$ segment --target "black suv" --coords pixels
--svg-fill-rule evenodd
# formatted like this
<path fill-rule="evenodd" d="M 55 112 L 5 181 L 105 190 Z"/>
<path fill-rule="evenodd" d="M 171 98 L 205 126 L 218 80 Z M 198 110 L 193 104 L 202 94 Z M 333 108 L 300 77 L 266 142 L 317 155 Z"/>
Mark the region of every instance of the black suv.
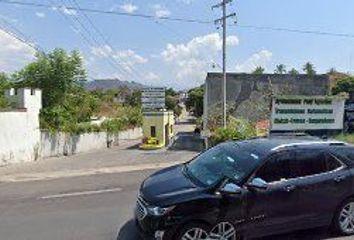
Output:
<path fill-rule="evenodd" d="M 284 138 L 278 137 L 221 144 L 201 154 L 186 164 L 175 166 L 159 171 L 148 178 L 142 183 L 135 213 L 137 225 L 145 239 L 162 239 L 191 240 L 210 239 L 235 240 L 244 237 L 259 237 L 319 226 L 333 226 L 341 235 L 354 235 L 354 147 L 341 142 L 316 140 L 312 139 Z"/>

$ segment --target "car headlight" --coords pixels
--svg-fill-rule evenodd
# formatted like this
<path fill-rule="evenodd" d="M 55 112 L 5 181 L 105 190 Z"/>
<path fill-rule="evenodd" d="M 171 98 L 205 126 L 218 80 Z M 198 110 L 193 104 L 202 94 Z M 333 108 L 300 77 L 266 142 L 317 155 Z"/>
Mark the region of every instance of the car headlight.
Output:
<path fill-rule="evenodd" d="M 158 207 L 147 207 L 147 211 L 150 215 L 157 216 L 161 216 L 165 215 L 170 212 L 175 208 L 175 206 L 171 206 L 171 207 L 164 208 Z"/>

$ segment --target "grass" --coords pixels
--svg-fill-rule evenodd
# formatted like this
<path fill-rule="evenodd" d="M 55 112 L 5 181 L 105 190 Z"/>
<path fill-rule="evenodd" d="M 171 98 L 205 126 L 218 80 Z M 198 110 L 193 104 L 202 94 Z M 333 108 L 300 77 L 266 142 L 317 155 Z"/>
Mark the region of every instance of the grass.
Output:
<path fill-rule="evenodd" d="M 335 135 L 333 138 L 340 141 L 346 142 L 352 144 L 354 144 L 354 134 L 338 134 L 340 135 Z"/>

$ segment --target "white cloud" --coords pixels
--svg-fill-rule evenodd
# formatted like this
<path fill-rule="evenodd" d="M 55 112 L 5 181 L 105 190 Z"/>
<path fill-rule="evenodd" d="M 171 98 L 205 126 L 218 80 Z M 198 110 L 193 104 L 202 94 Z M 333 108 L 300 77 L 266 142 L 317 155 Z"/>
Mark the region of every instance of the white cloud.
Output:
<path fill-rule="evenodd" d="M 164 50 L 162 51 L 160 55 L 163 61 L 172 67 L 179 84 L 189 86 L 194 86 L 203 82 L 208 70 L 211 66 L 214 58 L 216 58 L 222 49 L 222 39 L 218 33 L 213 33 L 211 34 L 197 37 L 186 43 L 174 45 L 175 44 L 168 44 Z M 229 36 L 227 39 L 228 46 L 235 46 L 239 44 L 238 36 Z"/>
<path fill-rule="evenodd" d="M 133 13 L 138 10 L 138 6 L 135 5 L 131 3 L 127 3 L 122 5 L 121 4 L 120 9 L 127 13 Z"/>
<path fill-rule="evenodd" d="M 104 46 L 94 47 L 91 49 L 91 53 L 95 56 L 99 58 L 106 58 L 110 56 L 114 58 L 120 65 L 122 67 L 127 71 L 131 72 L 135 65 L 139 65 L 144 64 L 148 62 L 148 59 L 143 57 L 135 52 L 135 51 L 128 49 L 127 50 L 115 51 L 109 46 L 107 45 L 102 45 Z"/>
<path fill-rule="evenodd" d="M 158 18 L 167 17 L 171 15 L 170 9 L 169 11 L 166 7 L 165 7 L 159 4 L 154 4 L 152 7 L 154 11 L 156 17 Z"/>
<path fill-rule="evenodd" d="M 39 18 L 45 18 L 46 16 L 46 14 L 42 12 L 36 12 L 35 15 Z"/>
<path fill-rule="evenodd" d="M 0 30 L 0 72 L 4 71 L 5 72 L 11 72 L 17 70 L 34 59 L 35 50 L 25 44 L 14 38 L 5 33 L 4 31 Z"/>
<path fill-rule="evenodd" d="M 65 14 L 68 15 L 77 15 L 77 11 L 73 9 L 68 9 L 67 7 L 63 6 L 59 9 Z"/>
<path fill-rule="evenodd" d="M 160 76 L 152 72 L 150 72 L 145 75 L 145 79 L 149 81 L 159 81 L 161 79 Z"/>
<path fill-rule="evenodd" d="M 186 4 L 190 4 L 194 2 L 196 0 L 177 0 L 177 2 L 180 2 Z"/>
<path fill-rule="evenodd" d="M 257 53 L 254 54 L 241 64 L 236 65 L 236 71 L 239 72 L 251 72 L 257 68 L 259 66 L 265 67 L 269 62 L 272 58 L 273 53 L 268 50 L 262 50 Z"/>

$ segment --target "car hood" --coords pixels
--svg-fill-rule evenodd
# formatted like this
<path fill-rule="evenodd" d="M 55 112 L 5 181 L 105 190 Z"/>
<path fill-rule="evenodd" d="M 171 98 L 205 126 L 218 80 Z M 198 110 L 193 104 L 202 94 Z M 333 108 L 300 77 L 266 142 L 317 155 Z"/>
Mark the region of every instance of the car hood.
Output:
<path fill-rule="evenodd" d="M 187 201 L 203 197 L 205 189 L 200 187 L 196 185 L 189 179 L 184 175 L 183 170 L 184 165 L 180 165 L 168 168 L 167 168 L 157 172 L 149 177 L 143 183 L 141 187 L 140 193 L 142 196 L 149 204 L 157 206 L 168 206 L 173 205 L 180 202 Z"/>

